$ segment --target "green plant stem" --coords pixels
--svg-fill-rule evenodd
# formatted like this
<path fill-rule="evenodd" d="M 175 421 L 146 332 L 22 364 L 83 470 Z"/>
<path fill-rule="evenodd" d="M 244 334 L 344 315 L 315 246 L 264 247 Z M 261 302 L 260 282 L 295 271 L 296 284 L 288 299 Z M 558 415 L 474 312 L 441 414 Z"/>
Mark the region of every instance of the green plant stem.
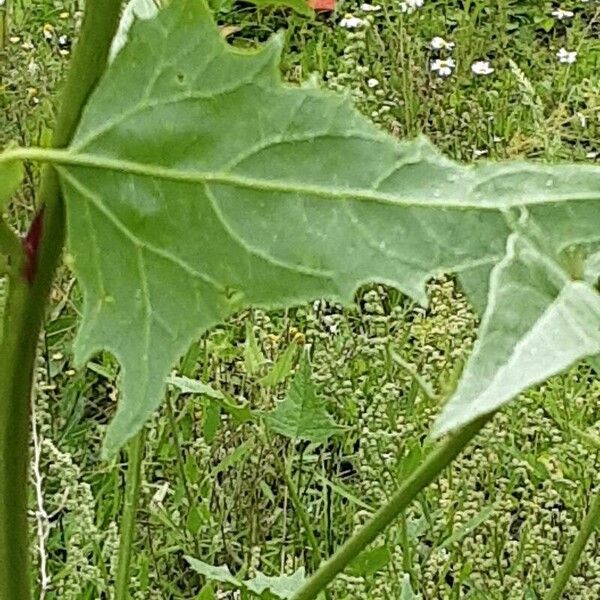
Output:
<path fill-rule="evenodd" d="M 188 484 L 180 438 L 180 434 L 179 429 L 173 408 L 172 399 L 170 393 L 167 393 L 166 409 L 170 428 L 175 447 L 176 460 L 185 495 L 188 503 L 186 517 L 193 508 L 195 500 Z M 199 558 L 201 555 L 201 548 L 197 537 L 193 535 L 193 543 L 196 554 Z"/>
<path fill-rule="evenodd" d="M 0 52 L 4 51 L 6 46 L 6 42 L 8 26 L 8 18 L 9 0 L 6 0 L 3 6 L 0 7 Z"/>
<path fill-rule="evenodd" d="M 15 270 L 9 280 L 8 293 L 4 313 L 2 346 L 0 350 L 0 600 L 27 600 L 31 597 L 27 516 L 28 466 L 30 426 L 30 400 L 38 340 L 55 271 L 63 248 L 65 220 L 63 203 L 57 178 L 52 168 L 45 166 L 37 198 L 39 210 L 43 209 L 43 226 L 37 256 L 37 269 L 30 281 L 23 275 L 22 269 Z M 57 148 L 67 145 L 78 123 L 82 108 L 104 69 L 109 49 L 119 20 L 121 0 L 95 0 L 88 3 L 79 43 L 74 51 L 71 67 L 65 86 L 57 119 L 53 143 Z M 21 254 L 18 262 L 25 260 Z"/>
<path fill-rule="evenodd" d="M 289 470 L 289 465 L 285 462 L 277 457 L 278 462 L 292 503 L 296 512 L 302 523 L 306 535 L 313 552 L 313 562 L 317 567 L 321 558 L 318 542 L 316 538 L 309 518 L 303 505 Z"/>
<path fill-rule="evenodd" d="M 312 600 L 352 561 L 391 524 L 425 487 L 437 478 L 442 471 L 464 448 L 489 420 L 492 416 L 486 415 L 461 429 L 437 446 L 429 455 L 421 465 L 407 480 L 392 497 L 387 504 L 380 508 L 370 520 L 363 526 L 347 541 L 309 578 L 293 597 L 292 600 Z"/>
<path fill-rule="evenodd" d="M 581 527 L 575 539 L 569 549 L 564 563 L 554 579 L 552 587 L 545 597 L 545 600 L 559 600 L 571 576 L 574 572 L 580 559 L 582 553 L 591 535 L 596 528 L 600 526 L 600 488 L 596 492 L 589 511 L 582 522 Z"/>
<path fill-rule="evenodd" d="M 132 550 L 135 537 L 136 515 L 138 509 L 145 439 L 145 431 L 143 428 L 131 441 L 128 446 L 128 460 L 126 476 L 125 493 L 120 532 L 114 600 L 128 600 L 129 596 L 130 567 Z"/>

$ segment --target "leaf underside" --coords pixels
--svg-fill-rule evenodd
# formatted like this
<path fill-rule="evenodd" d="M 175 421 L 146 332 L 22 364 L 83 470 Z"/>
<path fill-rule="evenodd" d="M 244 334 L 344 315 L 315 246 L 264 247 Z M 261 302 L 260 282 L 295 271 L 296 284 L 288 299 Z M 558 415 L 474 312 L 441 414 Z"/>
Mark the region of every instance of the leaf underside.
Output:
<path fill-rule="evenodd" d="M 163 397 L 166 379 L 175 361 L 200 334 L 245 306 L 286 307 L 322 297 L 349 303 L 357 286 L 372 280 L 391 284 L 424 304 L 426 280 L 444 272 L 466 273 L 491 268 L 504 257 L 512 213 L 527 206 L 530 222 L 540 227 L 553 226 L 546 243 L 558 251 L 569 243 L 595 244 L 600 233 L 600 211 L 596 210 L 600 186 L 600 170 L 582 166 L 554 167 L 524 163 L 493 164 L 467 168 L 447 160 L 423 139 L 401 143 L 379 130 L 350 106 L 349 100 L 311 87 L 296 88 L 281 84 L 277 68 L 282 42 L 278 35 L 257 52 L 241 52 L 225 45 L 203 1 L 175 0 L 153 19 L 133 23 L 126 40 L 89 102 L 69 151 L 81 164 L 58 167 L 67 204 L 69 245 L 85 299 L 82 324 L 74 347 L 78 364 L 100 349 L 110 350 L 122 364 L 122 393 L 116 415 L 107 432 L 104 452 L 113 453 L 141 427 Z"/>
<path fill-rule="evenodd" d="M 573 281 L 564 270 L 545 256 L 532 244 L 515 233 L 508 240 L 507 256 L 495 267 L 491 277 L 489 302 L 480 327 L 477 341 L 455 393 L 446 406 L 437 424 L 437 433 L 441 434 L 498 408 L 524 390 L 564 370 L 582 358 L 600 353 L 600 295 L 586 281 Z"/>

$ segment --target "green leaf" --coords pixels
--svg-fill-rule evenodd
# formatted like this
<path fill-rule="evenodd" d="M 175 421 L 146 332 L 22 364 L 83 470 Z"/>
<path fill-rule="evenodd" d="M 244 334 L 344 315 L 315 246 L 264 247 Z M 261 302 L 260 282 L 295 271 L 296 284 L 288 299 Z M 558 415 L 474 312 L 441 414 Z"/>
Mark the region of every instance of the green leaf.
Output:
<path fill-rule="evenodd" d="M 172 374 L 166 379 L 167 383 L 174 386 L 181 392 L 187 394 L 195 394 L 208 397 L 217 402 L 213 404 L 220 407 L 230 414 L 235 420 L 239 424 L 249 421 L 253 418 L 252 413 L 247 402 L 238 404 L 231 396 L 213 388 L 213 387 L 198 380 L 192 379 L 188 377 Z"/>
<path fill-rule="evenodd" d="M 223 393 L 200 381 L 189 378 L 189 377 L 172 374 L 166 379 L 167 383 L 174 386 L 182 393 L 203 395 L 215 399 L 223 399 L 224 397 Z"/>
<path fill-rule="evenodd" d="M 600 352 L 600 294 L 586 282 L 572 280 L 564 269 L 533 244 L 515 233 L 509 238 L 506 257 L 493 271 L 490 284 L 490 298 L 473 351 L 456 391 L 445 407 L 436 425 L 436 433 L 441 434 L 497 409 L 523 391 L 566 369 L 577 361 Z"/>
<path fill-rule="evenodd" d="M 584 279 L 598 290 L 600 279 L 600 252 L 595 252 L 588 256 L 584 263 L 583 271 Z"/>
<path fill-rule="evenodd" d="M 0 211 L 2 211 L 18 188 L 24 176 L 24 169 L 22 161 L 7 161 L 5 162 L 0 162 Z"/>
<path fill-rule="evenodd" d="M 215 403 L 209 402 L 203 406 L 203 413 L 202 432 L 205 440 L 209 445 L 213 442 L 221 425 L 220 410 L 218 406 Z"/>
<path fill-rule="evenodd" d="M 109 62 L 112 62 L 116 56 L 127 43 L 129 32 L 135 20 L 146 20 L 155 17 L 158 12 L 161 8 L 163 3 L 162 0 L 130 0 L 126 4 L 121 17 L 118 28 L 112 43 L 109 55 Z"/>
<path fill-rule="evenodd" d="M 255 594 L 260 596 L 267 591 L 276 598 L 285 599 L 291 599 L 300 588 L 305 580 L 305 574 L 304 567 L 301 567 L 291 575 L 284 575 L 273 577 L 267 576 L 257 571 L 255 578 L 243 582 L 246 589 Z"/>
<path fill-rule="evenodd" d="M 401 594 L 399 600 L 417 600 L 421 598 L 421 595 L 416 595 L 413 589 L 411 583 L 409 574 L 404 574 L 402 581 Z"/>
<path fill-rule="evenodd" d="M 201 589 L 198 595 L 194 600 L 218 600 L 213 590 L 212 584 L 209 582 Z"/>
<path fill-rule="evenodd" d="M 385 568 L 391 559 L 391 554 L 388 545 L 384 544 L 361 552 L 358 557 L 354 559 L 347 569 L 350 574 L 357 577 L 369 577 L 375 574 Z"/>
<path fill-rule="evenodd" d="M 265 421 L 269 428 L 275 432 L 295 440 L 304 440 L 314 443 L 324 443 L 332 436 L 340 433 L 344 429 L 335 424 L 331 417 L 327 412 L 323 402 L 316 394 L 312 380 L 310 364 L 305 354 L 286 398 L 281 402 L 270 412 L 265 414 Z"/>
<path fill-rule="evenodd" d="M 242 586 L 241 582 L 232 575 L 226 565 L 220 566 L 213 566 L 198 559 L 189 556 L 184 557 L 193 570 L 207 578 L 209 580 L 232 585 L 238 588 Z"/>
<path fill-rule="evenodd" d="M 280 354 L 275 363 L 267 375 L 260 380 L 261 384 L 266 387 L 274 387 L 286 379 L 292 371 L 295 357 L 299 346 L 295 342 L 291 342 L 281 355 Z"/>
<path fill-rule="evenodd" d="M 493 504 L 486 507 L 472 517 L 463 525 L 455 529 L 440 545 L 436 546 L 433 552 L 438 552 L 443 549 L 450 548 L 454 544 L 473 532 L 480 525 L 489 519 L 491 515 L 497 507 L 497 506 Z"/>
<path fill-rule="evenodd" d="M 253 579 L 246 580 L 242 581 L 232 576 L 227 566 L 212 566 L 202 561 L 189 556 L 185 556 L 186 560 L 195 571 L 208 579 L 206 580 L 232 585 L 237 588 L 243 588 L 256 595 L 261 597 L 266 591 L 277 598 L 286 599 L 292 598 L 294 594 L 301 586 L 304 582 L 305 578 L 305 570 L 302 566 L 291 575 L 284 575 L 272 577 L 267 576 L 258 571 Z"/>
<path fill-rule="evenodd" d="M 514 163 L 462 167 L 444 158 L 425 139 L 401 143 L 382 132 L 351 107 L 349 100 L 313 88 L 281 85 L 277 66 L 283 40 L 277 35 L 258 52 L 245 52 L 227 47 L 201 0 L 176 0 L 150 20 L 136 21 L 128 32 L 127 39 L 89 101 L 63 165 L 58 167 L 67 204 L 69 247 L 84 295 L 83 321 L 74 347 L 78 364 L 102 348 L 111 351 L 122 365 L 122 392 L 116 415 L 107 432 L 105 453 L 114 453 L 149 417 L 164 395 L 166 378 L 178 358 L 198 335 L 243 307 L 283 308 L 323 297 L 348 304 L 358 286 L 369 281 L 385 282 L 425 304 L 425 282 L 434 275 L 494 265 L 502 258 L 509 229 L 503 213 L 510 207 L 528 205 L 535 222 L 559 223 L 554 240 L 567 245 L 572 238 L 557 212 L 561 201 L 578 202 L 577 211 L 589 217 L 585 227 L 570 228 L 584 242 L 600 236 L 600 213 L 597 209 L 600 169 L 587 166 L 551 166 Z"/>
<path fill-rule="evenodd" d="M 223 399 L 219 403 L 220 407 L 231 415 L 236 424 L 242 424 L 252 420 L 254 416 L 248 402 L 246 401 L 242 403 L 236 403 L 232 397 L 228 395 L 224 395 Z"/>
<path fill-rule="evenodd" d="M 245 368 L 249 375 L 256 375 L 260 370 L 265 361 L 265 357 L 259 347 L 257 342 L 252 323 L 248 321 L 246 324 L 246 339 L 244 347 L 244 356 Z"/>
<path fill-rule="evenodd" d="M 298 13 L 307 16 L 315 15 L 313 11 L 308 5 L 307 0 L 248 0 L 260 8 L 272 6 L 285 6 L 293 9 Z"/>

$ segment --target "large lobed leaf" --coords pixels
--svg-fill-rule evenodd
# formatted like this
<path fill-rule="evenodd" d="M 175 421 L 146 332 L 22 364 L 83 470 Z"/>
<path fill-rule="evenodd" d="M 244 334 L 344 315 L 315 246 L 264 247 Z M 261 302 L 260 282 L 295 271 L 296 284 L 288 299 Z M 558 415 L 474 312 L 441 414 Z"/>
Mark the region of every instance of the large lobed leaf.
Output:
<path fill-rule="evenodd" d="M 532 243 L 514 233 L 509 239 L 506 257 L 495 267 L 491 276 L 489 302 L 483 317 L 475 347 L 455 393 L 446 406 L 437 424 L 437 433 L 443 433 L 498 408 L 524 390 L 562 371 L 583 358 L 600 353 L 600 295 L 588 282 L 571 279 L 566 271 Z"/>
<path fill-rule="evenodd" d="M 554 223 L 558 214 L 573 222 L 580 212 L 588 215 L 586 224 L 577 219 L 577 241 L 592 243 L 600 231 L 597 207 L 600 169 L 566 166 L 560 168 L 520 163 L 463 167 L 445 159 L 425 139 L 402 144 L 380 131 L 352 108 L 348 100 L 313 88 L 292 88 L 281 84 L 277 69 L 282 40 L 277 35 L 257 53 L 240 52 L 225 45 L 205 5 L 200 0 L 175 0 L 152 20 L 137 22 L 89 102 L 70 149 L 73 164 L 58 167 L 67 203 L 70 252 L 85 296 L 82 325 L 74 348 L 79 365 L 100 348 L 112 351 L 122 365 L 122 395 L 104 447 L 110 454 L 135 433 L 160 402 L 171 366 L 196 337 L 243 306 L 284 307 L 323 297 L 349 302 L 357 285 L 376 280 L 393 285 L 423 303 L 425 281 L 442 272 L 479 275 L 502 259 L 510 230 L 502 211 L 527 204 L 533 221 Z M 566 224 L 551 237 L 557 250 L 574 240 Z M 574 208 L 561 209 L 565 200 Z"/>

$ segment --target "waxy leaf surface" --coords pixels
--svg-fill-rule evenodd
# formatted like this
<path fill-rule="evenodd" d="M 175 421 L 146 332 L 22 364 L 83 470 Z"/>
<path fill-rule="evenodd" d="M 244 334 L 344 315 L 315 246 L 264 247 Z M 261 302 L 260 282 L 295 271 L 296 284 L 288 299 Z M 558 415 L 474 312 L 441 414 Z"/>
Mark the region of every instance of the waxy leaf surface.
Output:
<path fill-rule="evenodd" d="M 600 169 L 570 166 L 559 168 L 522 163 L 463 167 L 444 158 L 425 140 L 402 143 L 383 133 L 351 107 L 349 100 L 311 87 L 296 88 L 281 84 L 277 67 L 282 40 L 277 35 L 257 53 L 234 50 L 223 41 L 206 6 L 198 0 L 175 0 L 153 19 L 136 22 L 88 104 L 71 147 L 69 160 L 59 167 L 67 203 L 70 250 L 85 297 L 83 320 L 75 348 L 78 363 L 101 348 L 112 351 L 122 365 L 122 393 L 115 418 L 107 433 L 105 451 L 113 452 L 138 430 L 162 399 L 166 378 L 176 360 L 200 334 L 244 306 L 285 307 L 324 297 L 349 303 L 358 285 L 371 281 L 386 282 L 425 303 L 425 281 L 443 272 L 465 272 L 495 265 L 502 258 L 510 230 L 501 211 L 530 203 L 542 221 L 563 200 L 586 202 L 599 196 Z"/>
<path fill-rule="evenodd" d="M 498 408 L 526 389 L 564 370 L 578 361 L 600 352 L 600 294 L 586 281 L 574 281 L 561 266 L 529 241 L 514 233 L 508 240 L 507 256 L 494 268 L 491 276 L 489 300 L 484 314 L 475 346 L 455 393 L 445 407 L 437 424 L 437 433 L 443 433 Z"/>

